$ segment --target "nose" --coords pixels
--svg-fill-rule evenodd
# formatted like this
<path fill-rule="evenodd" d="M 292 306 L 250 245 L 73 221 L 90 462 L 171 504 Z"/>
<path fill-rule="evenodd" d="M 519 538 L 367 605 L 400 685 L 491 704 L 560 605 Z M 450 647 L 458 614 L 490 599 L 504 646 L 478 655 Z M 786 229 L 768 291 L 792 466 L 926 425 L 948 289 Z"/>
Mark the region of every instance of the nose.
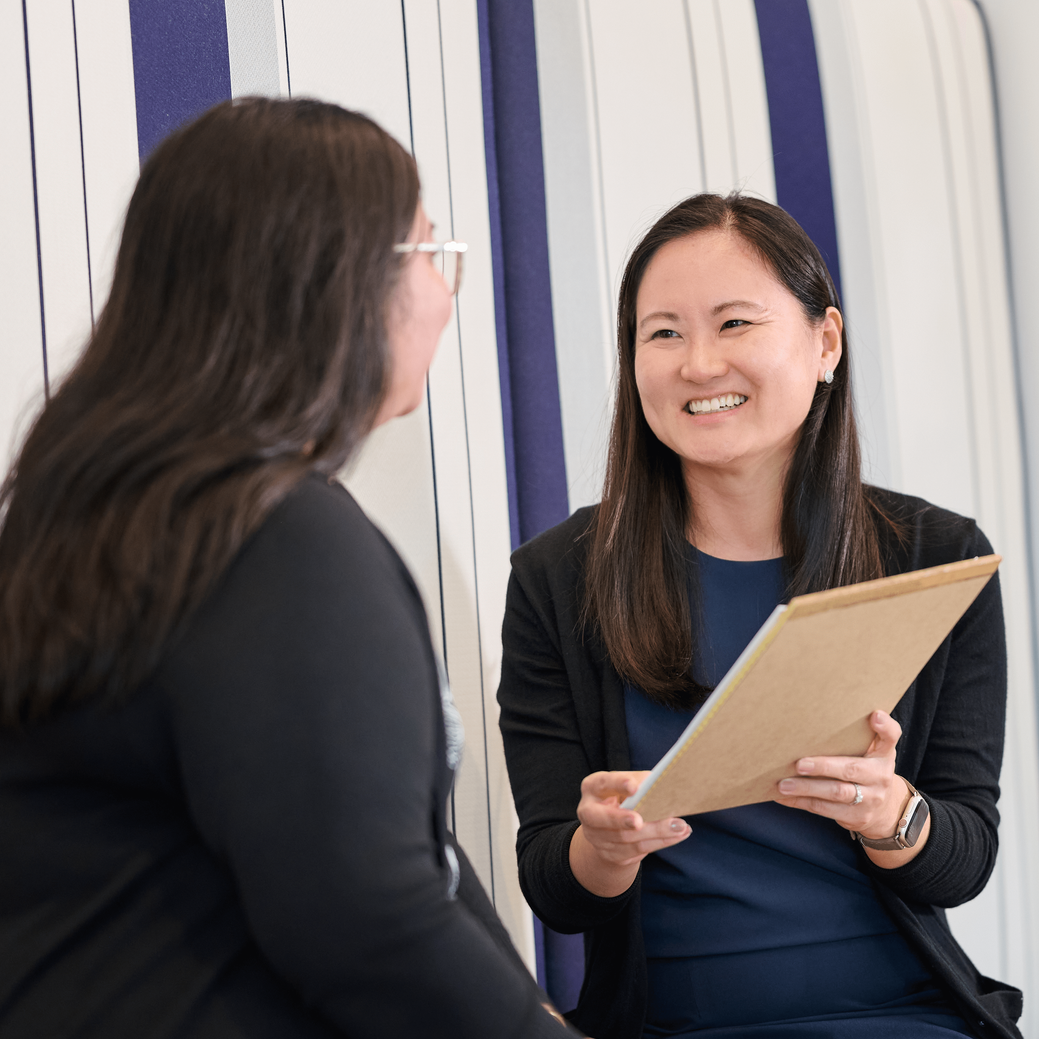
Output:
<path fill-rule="evenodd" d="M 689 338 L 682 359 L 680 374 L 685 381 L 698 384 L 709 382 L 728 373 L 729 367 L 720 344 L 710 337 L 694 336 Z"/>

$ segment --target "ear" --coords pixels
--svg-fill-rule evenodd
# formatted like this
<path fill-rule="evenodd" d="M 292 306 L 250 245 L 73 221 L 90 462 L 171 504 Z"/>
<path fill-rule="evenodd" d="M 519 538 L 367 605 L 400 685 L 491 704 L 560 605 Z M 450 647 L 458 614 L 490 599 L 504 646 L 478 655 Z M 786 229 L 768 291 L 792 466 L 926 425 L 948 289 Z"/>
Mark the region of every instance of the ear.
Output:
<path fill-rule="evenodd" d="M 843 320 L 840 311 L 833 307 L 828 307 L 820 328 L 820 339 L 821 351 L 818 375 L 818 381 L 823 381 L 825 370 L 835 371 L 842 357 L 842 342 Z"/>

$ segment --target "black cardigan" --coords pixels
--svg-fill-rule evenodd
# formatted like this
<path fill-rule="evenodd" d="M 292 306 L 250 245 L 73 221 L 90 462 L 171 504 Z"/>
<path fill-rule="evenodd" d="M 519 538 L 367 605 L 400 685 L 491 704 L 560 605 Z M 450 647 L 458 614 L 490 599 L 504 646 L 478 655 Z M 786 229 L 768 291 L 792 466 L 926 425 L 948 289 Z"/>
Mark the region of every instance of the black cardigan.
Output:
<path fill-rule="evenodd" d="M 615 898 L 601 898 L 585 890 L 570 873 L 569 849 L 583 777 L 595 771 L 630 769 L 622 683 L 598 637 L 580 635 L 581 575 L 593 509 L 584 509 L 515 551 L 503 631 L 504 654 L 499 698 L 505 751 L 520 822 L 518 846 L 521 886 L 534 911 L 549 927 L 564 933 L 585 932 L 586 979 L 572 1020 L 597 1039 L 635 1039 L 642 1033 L 647 983 L 640 919 L 640 880 Z M 897 771 L 922 791 L 929 805 L 933 824 L 927 844 L 909 864 L 892 870 L 879 869 L 862 853 L 862 869 L 872 876 L 879 899 L 969 1023 L 982 1036 L 1019 1037 L 1020 991 L 979 975 L 948 929 L 943 909 L 972 899 L 983 889 L 997 858 L 998 780 L 1003 750 L 1006 682 L 1004 629 L 998 579 L 992 579 L 892 712 L 904 731 L 897 749 Z M 917 499 L 870 488 L 874 501 L 904 526 L 902 543 L 885 529 L 882 538 L 887 573 L 900 573 L 985 554 L 992 550 L 975 523 Z"/>
<path fill-rule="evenodd" d="M 538 1005 L 543 997 L 517 956 L 464 855 L 455 878 L 445 813 L 450 781 L 437 669 L 422 602 L 404 564 L 343 488 L 311 476 L 269 516 L 154 675 L 121 708 L 76 708 L 22 732 L 0 731 L 0 1035 L 7 1039 L 316 1039 L 320 1037 L 558 1037 L 569 1034 Z"/>

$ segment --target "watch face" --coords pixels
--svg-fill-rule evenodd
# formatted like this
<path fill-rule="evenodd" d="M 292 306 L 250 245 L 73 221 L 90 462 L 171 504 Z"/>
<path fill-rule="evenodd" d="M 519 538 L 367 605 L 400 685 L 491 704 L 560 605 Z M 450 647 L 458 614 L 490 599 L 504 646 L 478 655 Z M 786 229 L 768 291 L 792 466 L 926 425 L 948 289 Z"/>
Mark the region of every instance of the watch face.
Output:
<path fill-rule="evenodd" d="M 915 803 L 911 805 L 909 819 L 902 836 L 906 847 L 912 847 L 916 844 L 928 816 L 929 810 L 927 802 L 917 793 L 914 798 Z"/>

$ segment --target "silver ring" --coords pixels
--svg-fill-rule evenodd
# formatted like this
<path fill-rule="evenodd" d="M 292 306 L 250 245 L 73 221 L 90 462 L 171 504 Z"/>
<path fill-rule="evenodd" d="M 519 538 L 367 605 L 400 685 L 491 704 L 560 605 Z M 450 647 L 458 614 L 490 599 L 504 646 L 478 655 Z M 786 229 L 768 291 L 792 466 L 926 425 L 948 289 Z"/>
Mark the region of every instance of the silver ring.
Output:
<path fill-rule="evenodd" d="M 849 803 L 853 806 L 860 804 L 863 799 L 862 791 L 858 783 L 853 783 L 855 790 L 855 798 Z"/>

